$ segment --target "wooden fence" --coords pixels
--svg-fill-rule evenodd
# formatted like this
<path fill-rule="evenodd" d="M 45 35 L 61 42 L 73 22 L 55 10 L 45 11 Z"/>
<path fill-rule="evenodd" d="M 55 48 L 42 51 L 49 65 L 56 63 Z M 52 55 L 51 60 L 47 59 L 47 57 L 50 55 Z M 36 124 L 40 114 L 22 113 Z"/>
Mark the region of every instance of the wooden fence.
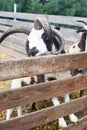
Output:
<path fill-rule="evenodd" d="M 70 69 L 81 68 L 81 67 L 86 68 L 87 66 L 87 53 L 80 53 L 82 54 L 70 55 L 50 56 L 37 57 L 33 58 L 15 59 L 10 60 L 0 61 L 0 80 L 6 80 L 20 77 L 38 75 L 36 74 L 41 74 L 62 71 Z M 45 83 L 42 83 L 35 85 L 30 86 L 19 89 L 13 90 L 9 90 L 0 92 L 0 111 L 1 111 L 8 108 L 16 107 L 20 105 L 25 106 L 23 105 L 29 104 L 33 102 L 44 101 L 42 100 L 47 100 L 55 96 L 60 96 L 65 94 L 66 93 L 79 92 L 77 91 L 87 89 L 87 75 L 81 75 L 83 76 L 79 76 L 66 79 L 62 80 L 58 80 Z M 8 121 L 1 121 L 0 124 L 0 130 L 27 130 L 30 128 L 36 127 L 36 126 L 48 123 L 49 122 L 53 121 L 60 117 L 65 116 L 66 116 L 71 113 L 75 113 L 79 111 L 83 110 L 87 108 L 87 95 L 76 99 L 75 99 L 70 102 L 61 104 L 62 105 L 56 106 L 51 106 L 35 112 L 30 113 L 19 118 L 14 118 Z M 87 127 L 87 116 L 85 116 L 81 119 L 80 119 L 77 125 L 72 124 L 66 128 L 68 129 L 66 130 L 81 130 L 86 127 Z"/>
<path fill-rule="evenodd" d="M 32 58 L 28 57 L 6 60 L 0 60 L 0 81 L 23 77 L 32 76 L 36 75 L 63 71 L 72 69 L 81 68 L 87 68 L 87 53 L 83 52 L 79 54 L 67 55 L 62 54 L 62 55 L 57 56 L 50 56 L 36 57 Z M 50 99 L 55 96 L 61 96 L 67 93 L 79 92 L 81 90 L 86 90 L 87 88 L 87 75 L 85 74 L 83 75 L 77 76 L 70 78 L 62 79 L 49 82 L 45 83 L 41 83 L 36 85 L 28 86 L 24 87 L 24 88 L 12 90 L 8 90 L 0 92 L 0 111 L 2 111 L 8 108 L 16 107 L 21 105 L 22 106 L 33 103 L 33 102 L 37 102 Z M 76 113 L 83 110 L 87 109 L 87 94 L 82 97 L 77 98 L 79 99 L 75 99 L 67 103 L 62 103 L 61 105 L 57 106 L 52 106 L 33 112 L 27 114 L 19 118 L 14 118 L 8 121 L 1 121 L 0 124 L 0 130 L 27 130 L 34 127 L 42 125 L 55 120 L 61 117 L 69 115 L 71 113 Z M 24 54 L 16 50 L 16 52 L 14 48 L 10 48 L 11 44 L 15 46 L 15 48 L 19 48 L 17 47 L 20 46 L 23 53 L 23 49 L 26 37 L 22 34 L 16 34 L 12 36 L 11 36 L 4 41 L 3 43 L 2 50 L 6 49 L 8 49 L 4 52 L 13 51 L 9 53 L 17 55 L 13 57 L 20 57 L 24 55 Z M 70 130 L 81 130 L 85 128 L 87 128 L 87 116 L 86 114 L 83 118 L 79 119 L 78 123 L 76 124 L 72 124 L 72 123 L 65 129 Z M 12 12 L 0 12 L 0 17 L 1 17 L 0 21 L 2 24 L 6 24 L 4 17 L 11 18 L 13 18 Z M 24 18 L 25 20 L 29 18 L 30 18 L 31 22 L 37 15 L 29 14 L 23 14 L 17 13 L 16 19 L 20 19 L 20 17 Z M 54 22 L 54 21 L 58 22 L 57 19 L 58 18 L 62 17 L 61 21 L 63 21 L 67 24 L 65 21 L 69 20 L 68 16 L 67 19 L 63 19 L 66 17 L 58 16 L 47 16 L 50 22 Z M 0 24 L 1 30 L 5 30 L 10 27 L 8 27 L 1 25 Z M 7 20 L 10 21 L 7 23 L 11 23 L 12 19 Z M 15 38 L 14 42 L 12 44 L 13 37 Z M 7 43 L 7 48 L 3 45 L 5 44 L 6 45 Z M 87 20 L 86 18 L 82 18 L 82 19 Z M 17 38 L 19 41 L 16 41 Z M 75 20 L 77 19 L 79 18 L 75 18 Z M 24 40 L 23 43 L 21 41 Z M 72 18 L 71 21 L 73 21 Z"/>

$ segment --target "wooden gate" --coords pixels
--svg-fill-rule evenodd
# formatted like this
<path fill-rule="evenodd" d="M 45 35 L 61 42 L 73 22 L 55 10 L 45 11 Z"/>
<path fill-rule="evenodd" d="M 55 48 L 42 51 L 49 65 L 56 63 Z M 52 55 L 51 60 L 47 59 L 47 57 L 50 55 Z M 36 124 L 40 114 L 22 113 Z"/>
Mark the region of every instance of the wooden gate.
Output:
<path fill-rule="evenodd" d="M 78 68 L 86 68 L 87 66 L 87 53 L 82 53 L 78 54 L 70 55 L 48 56 L 38 57 L 33 58 L 15 59 L 0 61 L 0 80 L 6 80 L 11 79 L 28 76 L 33 76 L 33 75 L 49 73 L 53 72 L 57 72 Z M 4 110 L 8 108 L 16 107 L 21 105 L 22 106 L 35 102 L 46 100 L 47 100 L 55 96 L 61 96 L 65 94 L 65 93 L 69 93 L 76 92 L 82 90 L 87 89 L 87 76 L 86 74 L 84 75 L 78 76 L 66 79 L 63 79 L 49 82 L 45 83 L 41 83 L 39 84 L 26 87 L 19 89 L 13 90 L 9 90 L 0 92 L 0 111 Z M 19 118 L 14 118 L 8 121 L 1 121 L 0 124 L 0 130 L 27 130 L 30 128 L 32 128 L 40 125 L 45 124 L 59 118 L 60 117 L 66 116 L 71 113 L 75 113 L 79 111 L 83 110 L 87 108 L 87 95 L 76 99 L 75 99 L 70 102 L 61 104 L 62 105 L 56 106 L 51 106 L 47 108 L 30 113 Z M 76 125 L 72 124 L 68 126 L 67 130 L 81 130 L 86 127 L 87 127 L 87 116 L 85 115 Z"/>

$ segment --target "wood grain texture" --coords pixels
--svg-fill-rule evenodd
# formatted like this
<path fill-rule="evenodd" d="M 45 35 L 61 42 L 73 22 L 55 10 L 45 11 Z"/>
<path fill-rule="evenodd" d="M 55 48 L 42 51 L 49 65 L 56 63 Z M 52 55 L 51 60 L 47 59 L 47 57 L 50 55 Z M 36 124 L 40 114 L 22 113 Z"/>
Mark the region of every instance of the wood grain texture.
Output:
<path fill-rule="evenodd" d="M 63 80 L 54 81 L 46 83 L 42 83 L 35 85 L 30 86 L 19 89 L 13 90 L 9 90 L 1 92 L 0 93 L 0 110 L 3 110 L 9 108 L 16 107 L 20 105 L 25 106 L 23 105 L 30 104 L 34 102 L 42 101 L 43 100 L 47 100 L 53 97 L 57 96 L 61 96 L 65 94 L 65 93 L 80 92 L 78 91 L 83 90 L 87 88 L 87 75 L 84 76 L 81 76 L 67 79 Z"/>
<path fill-rule="evenodd" d="M 45 124 L 58 118 L 62 116 L 65 116 L 71 113 L 76 112 L 79 110 L 82 110 L 83 108 L 87 108 L 87 96 L 86 96 L 84 97 L 83 97 L 79 99 L 77 99 L 68 103 L 65 103 L 58 106 L 54 106 L 40 110 L 29 114 L 25 116 L 23 116 L 19 118 L 12 119 L 8 121 L 4 121 L 0 122 L 0 129 L 3 130 L 20 130 L 18 129 L 25 130 L 29 130 L 27 129 L 32 128 L 42 124 Z M 71 130 L 73 130 L 72 128 Z"/>
<path fill-rule="evenodd" d="M 59 55 L 53 56 L 53 55 L 48 56 L 34 57 L 15 59 L 3 61 L 2 59 L 0 62 L 0 80 L 12 79 L 15 78 L 31 76 L 39 74 L 49 73 L 54 72 L 67 70 L 79 68 L 86 68 L 87 66 L 87 53 L 83 52 L 82 53 L 69 55 L 67 54 L 63 55 L 65 54 Z"/>

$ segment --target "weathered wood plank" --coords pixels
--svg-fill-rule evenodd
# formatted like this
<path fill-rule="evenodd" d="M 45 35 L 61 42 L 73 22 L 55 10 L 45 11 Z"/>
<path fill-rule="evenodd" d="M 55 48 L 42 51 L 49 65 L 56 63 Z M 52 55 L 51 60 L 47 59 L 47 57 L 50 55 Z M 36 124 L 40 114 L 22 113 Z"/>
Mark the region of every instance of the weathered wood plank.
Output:
<path fill-rule="evenodd" d="M 0 17 L 0 24 L 5 25 L 11 26 L 15 25 L 13 26 L 18 25 L 20 26 L 31 27 L 29 28 L 33 27 L 33 23 L 29 22 L 27 22 L 16 20 L 16 21 L 9 19 L 1 19 Z"/>
<path fill-rule="evenodd" d="M 39 125 L 45 124 L 54 120 L 57 119 L 62 116 L 62 117 L 74 112 L 78 112 L 80 110 L 84 110 L 82 109 L 87 108 L 87 96 L 80 98 L 75 100 L 68 103 L 65 103 L 58 106 L 54 106 L 40 110 L 29 114 L 25 116 L 19 117 L 21 118 L 16 118 L 8 121 L 4 121 L 0 122 L 0 129 L 3 130 L 20 130 L 18 129 L 25 130 L 29 130 L 27 129 L 35 127 Z"/>
<path fill-rule="evenodd" d="M 72 124 L 68 126 L 66 130 L 83 130 L 85 127 L 85 130 L 87 129 L 87 116 L 84 116 L 83 118 L 79 120 L 77 125 Z"/>
<path fill-rule="evenodd" d="M 20 36 L 19 38 L 15 36 L 13 36 L 6 38 L 0 45 L 1 46 L 8 48 L 6 49 L 14 50 L 16 52 L 18 52 L 22 54 L 22 55 L 26 55 L 26 48 L 25 50 L 26 39 L 22 39 Z M 8 51 L 9 50 L 7 50 L 7 51 Z"/>
<path fill-rule="evenodd" d="M 9 42 L 9 40 L 5 41 L 4 42 L 2 45 L 4 47 L 6 47 L 17 52 L 21 53 L 25 55 L 26 53 L 25 47 L 19 44 L 15 44 L 15 42 L 18 43 L 20 43 L 16 41 L 18 40 L 14 39 L 11 39 L 13 40 Z M 21 42 L 21 41 L 20 40 L 20 42 Z M 24 44 L 25 44 L 25 43 L 24 42 Z"/>
<path fill-rule="evenodd" d="M 9 54 L 13 57 L 18 58 L 27 56 L 25 47 L 26 41 L 26 39 L 21 39 L 21 37 L 13 36 L 6 38 L 0 45 L 0 50 L 5 53 L 9 55 Z"/>
<path fill-rule="evenodd" d="M 21 47 L 25 48 L 27 37 L 27 35 L 21 34 L 17 35 L 19 34 L 14 34 L 9 36 L 5 39 L 4 39 L 0 45 L 0 46 L 4 45 L 3 46 L 7 45 L 9 48 L 9 45 L 13 44 L 11 45 L 15 46 L 13 45 L 17 46 L 20 46 L 21 49 Z M 1 33 L 0 36 L 2 35 Z M 23 50 L 22 51 L 23 53 Z"/>
<path fill-rule="evenodd" d="M 49 73 L 58 71 L 62 71 L 67 70 L 79 68 L 86 68 L 87 66 L 87 53 L 83 52 L 82 53 L 69 55 L 68 54 L 64 55 L 65 54 L 54 56 L 56 55 L 52 56 L 54 55 L 39 57 L 33 57 L 33 58 L 31 57 L 19 59 L 11 60 L 7 60 L 5 61 L 1 60 L 0 63 L 0 80 L 4 80 L 9 79 L 22 77 L 31 76 L 38 74 Z"/>
<path fill-rule="evenodd" d="M 16 57 L 17 56 L 17 58 L 20 56 L 18 54 L 18 57 L 17 55 L 15 56 L 16 51 L 17 52 L 24 56 L 28 56 L 26 54 L 25 46 L 27 37 L 27 35 L 20 33 L 22 34 L 17 33 L 13 34 L 6 38 L 0 45 L 1 46 L 7 48 L 2 50 L 7 50 L 7 51 L 4 52 L 8 54 L 9 54 L 9 52 L 8 52 L 10 49 L 10 55 L 14 57 Z M 4 31 L 8 30 L 9 27 L 1 26 L 0 25 L 0 29 Z M 2 34 L 3 33 L 0 33 L 0 37 Z M 12 50 L 13 52 L 14 50 L 14 56 L 13 54 Z M 12 51 L 12 55 L 11 53 Z"/>
<path fill-rule="evenodd" d="M 4 39 L 0 45 L 2 45 L 6 46 L 4 45 L 9 46 L 9 44 L 13 44 L 12 45 L 14 44 L 15 46 L 18 45 L 21 47 L 22 45 L 25 49 L 26 38 L 27 40 L 28 35 L 26 35 L 22 33 L 17 33 L 10 35 Z M 8 30 L 6 27 L 4 30 L 2 26 L 1 30 L 4 31 Z M 1 37 L 3 33 L 0 33 L 0 35 Z"/>
<path fill-rule="evenodd" d="M 55 15 L 48 15 L 46 14 L 42 15 L 44 14 L 39 14 L 25 13 L 19 13 L 19 12 L 15 14 L 15 17 L 19 19 L 29 20 L 34 21 L 36 17 L 40 17 L 38 16 L 43 17 L 47 17 L 48 21 L 52 23 L 56 23 L 70 25 L 80 26 L 83 24 L 77 23 L 77 20 L 80 20 L 78 19 L 82 20 L 87 21 L 87 18 L 85 17 L 79 17 L 67 16 L 63 16 L 59 15 L 61 16 Z M 6 12 L 0 11 L 0 16 L 3 17 L 14 18 L 14 12 Z"/>
<path fill-rule="evenodd" d="M 78 34 L 75 29 L 63 28 L 63 26 L 60 30 L 61 33 L 65 40 L 68 40 L 74 42 L 72 41 L 76 42 L 79 41 L 80 37 L 81 37 L 81 33 Z"/>
<path fill-rule="evenodd" d="M 0 93 L 0 110 L 3 110 L 9 108 L 16 107 L 20 105 L 24 106 L 26 104 L 31 104 L 31 103 L 40 101 L 45 99 L 49 99 L 55 96 L 65 95 L 63 94 L 68 93 L 70 93 L 79 91 L 87 88 L 87 75 L 83 76 L 81 76 L 67 79 L 63 80 L 54 81 L 52 82 L 39 84 L 30 86 L 15 90 L 9 90 L 1 92 Z"/>
<path fill-rule="evenodd" d="M 15 58 L 19 58 L 22 57 L 23 58 L 27 56 L 22 53 L 17 52 L 13 50 L 6 47 L 0 46 L 0 51 L 3 52 L 8 55 Z"/>

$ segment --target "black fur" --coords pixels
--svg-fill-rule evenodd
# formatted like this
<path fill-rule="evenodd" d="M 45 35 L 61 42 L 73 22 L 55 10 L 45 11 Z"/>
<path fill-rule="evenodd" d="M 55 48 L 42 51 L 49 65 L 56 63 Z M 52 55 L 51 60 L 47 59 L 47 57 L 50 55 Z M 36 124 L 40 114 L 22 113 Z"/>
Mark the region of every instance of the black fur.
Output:
<path fill-rule="evenodd" d="M 39 52 L 36 47 L 33 47 L 33 48 L 29 50 L 29 52 L 30 56 L 34 56 Z"/>
<path fill-rule="evenodd" d="M 53 38 L 53 42 L 55 46 L 55 47 L 57 50 L 58 52 L 59 48 L 59 45 L 57 40 L 54 36 Z"/>
<path fill-rule="evenodd" d="M 52 51 L 52 43 L 51 45 L 50 41 L 47 36 L 46 33 L 43 33 L 42 36 L 42 38 L 44 42 L 45 43 L 48 50 L 48 51 Z"/>

